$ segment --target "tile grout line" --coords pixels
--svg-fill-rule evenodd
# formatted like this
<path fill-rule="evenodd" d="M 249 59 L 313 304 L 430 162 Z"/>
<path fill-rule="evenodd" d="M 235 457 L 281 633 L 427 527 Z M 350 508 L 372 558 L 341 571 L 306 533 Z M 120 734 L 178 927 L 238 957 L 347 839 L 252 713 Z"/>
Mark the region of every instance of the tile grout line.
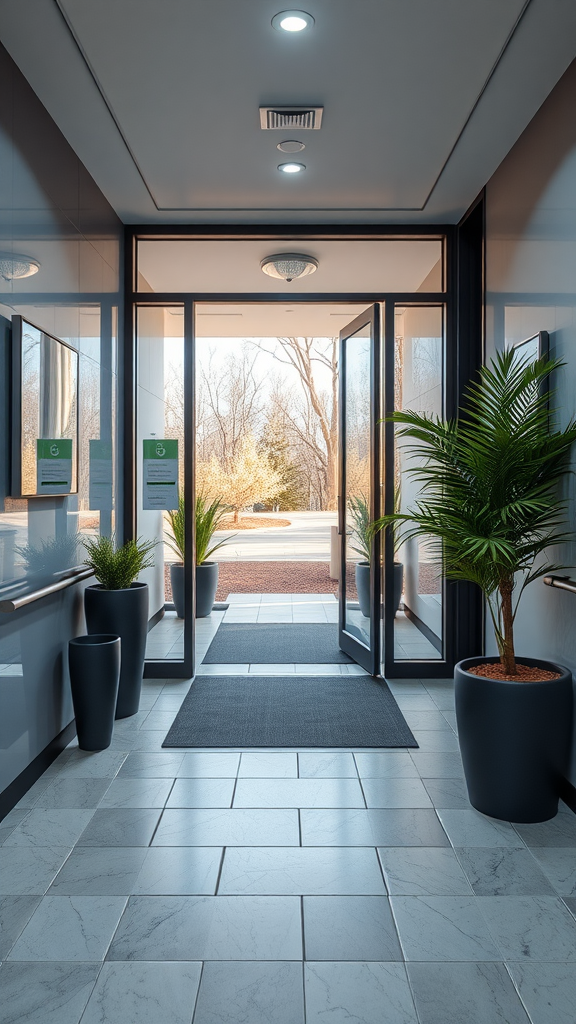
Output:
<path fill-rule="evenodd" d="M 221 855 L 220 860 L 215 889 L 214 896 L 217 896 L 222 874 L 225 855 L 228 846 L 223 846 Z"/>
<path fill-rule="evenodd" d="M 190 1020 L 190 1024 L 193 1024 L 197 1009 L 200 990 L 201 982 L 202 984 L 205 962 L 206 961 L 202 961 L 201 964 L 200 975 L 198 985 L 194 1002 L 194 1006 Z"/>

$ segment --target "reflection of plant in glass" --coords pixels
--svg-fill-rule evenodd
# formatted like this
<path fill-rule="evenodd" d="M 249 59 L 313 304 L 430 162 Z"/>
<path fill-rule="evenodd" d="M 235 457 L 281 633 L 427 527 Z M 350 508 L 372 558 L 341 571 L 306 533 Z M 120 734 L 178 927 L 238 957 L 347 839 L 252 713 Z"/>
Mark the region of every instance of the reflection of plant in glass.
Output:
<path fill-rule="evenodd" d="M 225 538 L 210 547 L 211 541 L 214 533 L 220 526 L 222 519 L 231 511 L 230 507 L 217 498 L 208 505 L 208 499 L 200 493 L 196 498 L 195 513 L 196 541 L 196 564 L 200 565 L 209 559 L 212 554 L 232 538 Z M 172 534 L 165 534 L 167 544 L 183 563 L 185 556 L 185 510 L 184 497 L 180 494 L 178 509 L 167 512 Z"/>
<path fill-rule="evenodd" d="M 350 496 L 348 503 L 350 511 L 350 515 L 353 525 L 353 529 L 360 546 L 351 548 L 365 561 L 370 561 L 371 553 L 371 541 L 369 532 L 370 522 L 369 507 L 367 499 L 364 495 Z"/>
<path fill-rule="evenodd" d="M 466 415 L 456 420 L 444 421 L 438 417 L 408 411 L 394 413 L 389 419 L 400 425 L 399 434 L 412 442 L 408 450 L 420 463 L 411 473 L 421 485 L 421 496 L 410 511 L 383 517 L 372 525 L 371 534 L 397 523 L 406 527 L 405 538 L 428 536 L 443 542 L 445 576 L 475 583 L 482 589 L 490 612 L 500 656 L 506 675 L 516 675 L 513 628 L 520 598 L 527 584 L 560 567 L 541 560 L 547 548 L 570 538 L 564 529 L 565 505 L 556 488 L 568 469 L 569 454 L 576 439 L 576 421 L 571 421 L 564 430 L 551 431 L 545 387 L 552 372 L 564 364 L 554 360 L 519 361 L 512 350 L 501 353 L 480 371 L 480 382 L 468 385 Z M 512 594 L 518 585 L 516 601 Z"/>
<path fill-rule="evenodd" d="M 96 539 L 88 539 L 84 541 L 87 554 L 85 564 L 94 571 L 96 578 L 103 588 L 109 590 L 128 589 L 141 571 L 154 565 L 154 560 L 151 553 L 156 545 L 156 541 L 130 540 L 115 550 L 114 539 L 110 537 L 101 536 Z"/>
<path fill-rule="evenodd" d="M 73 534 L 42 541 L 39 547 L 30 544 L 16 549 L 24 560 L 27 571 L 31 574 L 52 574 L 56 572 L 64 571 L 77 565 L 78 549 L 81 539 L 77 534 Z"/>

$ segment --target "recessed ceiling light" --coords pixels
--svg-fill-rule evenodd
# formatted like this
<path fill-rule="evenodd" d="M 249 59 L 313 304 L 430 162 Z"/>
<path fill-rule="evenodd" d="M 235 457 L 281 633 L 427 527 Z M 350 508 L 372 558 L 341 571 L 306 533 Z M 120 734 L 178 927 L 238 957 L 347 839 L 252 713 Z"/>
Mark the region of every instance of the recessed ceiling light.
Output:
<path fill-rule="evenodd" d="M 305 149 L 305 144 L 295 140 L 287 140 L 282 142 L 277 145 L 277 149 L 284 153 L 294 153 L 302 151 Z"/>
<path fill-rule="evenodd" d="M 290 162 L 286 162 L 278 165 L 278 170 L 284 173 L 289 174 L 296 174 L 306 169 L 305 164 Z"/>
<path fill-rule="evenodd" d="M 291 33 L 297 33 L 314 26 L 314 18 L 306 12 L 295 10 L 289 10 L 278 13 L 272 20 L 272 26 L 276 29 Z"/>

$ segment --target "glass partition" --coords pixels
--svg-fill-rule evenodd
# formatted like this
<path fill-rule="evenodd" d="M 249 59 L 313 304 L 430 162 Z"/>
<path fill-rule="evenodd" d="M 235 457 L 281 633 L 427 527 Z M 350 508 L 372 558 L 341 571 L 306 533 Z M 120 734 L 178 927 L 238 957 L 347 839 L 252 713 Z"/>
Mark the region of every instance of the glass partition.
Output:
<path fill-rule="evenodd" d="M 403 539 L 399 529 L 394 538 L 395 615 L 394 622 L 394 660 L 436 660 L 444 657 L 444 597 L 442 551 L 432 538 Z M 444 412 L 444 308 L 440 306 L 402 306 L 395 309 L 394 390 L 394 408 L 441 416 Z M 396 511 L 409 511 L 420 497 L 420 486 L 413 473 L 418 467 L 415 457 L 408 454 L 407 443 L 396 437 L 394 471 L 394 502 Z"/>

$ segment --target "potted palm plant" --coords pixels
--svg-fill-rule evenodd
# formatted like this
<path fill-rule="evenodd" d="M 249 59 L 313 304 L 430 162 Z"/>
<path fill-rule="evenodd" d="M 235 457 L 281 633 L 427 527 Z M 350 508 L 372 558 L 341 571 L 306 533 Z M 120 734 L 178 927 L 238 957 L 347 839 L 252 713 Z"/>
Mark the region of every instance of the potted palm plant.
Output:
<path fill-rule="evenodd" d="M 98 583 L 86 588 L 84 594 L 86 620 L 88 634 L 106 634 L 119 636 L 121 640 L 121 667 L 115 718 L 120 719 L 138 712 L 144 663 L 148 623 L 148 584 L 134 581 L 141 571 L 154 565 L 152 553 L 156 543 L 151 541 L 131 540 L 116 548 L 112 537 L 100 536 L 84 541 L 87 557 L 84 563 L 93 570 Z"/>
<path fill-rule="evenodd" d="M 232 511 L 219 497 L 210 502 L 203 494 L 198 494 L 195 503 L 196 561 L 196 617 L 205 617 L 210 614 L 214 603 L 218 584 L 219 563 L 209 560 L 210 556 L 231 538 L 225 538 L 211 545 L 214 532 L 218 529 L 225 515 Z M 177 617 L 184 618 L 184 563 L 185 541 L 185 508 L 183 495 L 179 499 L 178 509 L 169 512 L 168 517 L 172 533 L 166 535 L 168 545 L 179 557 L 179 561 L 170 566 L 170 572 L 172 591 Z"/>
<path fill-rule="evenodd" d="M 528 584 L 561 567 L 548 562 L 546 549 L 570 539 L 564 526 L 566 506 L 557 488 L 568 469 L 570 453 L 576 437 L 576 423 L 573 419 L 563 430 L 551 429 L 546 388 L 551 374 L 564 364 L 547 356 L 530 363 L 512 350 L 498 354 L 467 389 L 466 409 L 457 419 L 448 421 L 412 412 L 396 412 L 390 417 L 418 465 L 412 473 L 421 486 L 419 499 L 411 510 L 385 517 L 373 524 L 373 531 L 399 523 L 406 537 L 423 536 L 436 538 L 442 545 L 445 575 L 448 579 L 470 581 L 482 588 L 500 656 L 469 657 L 455 667 L 455 693 L 458 733 L 470 801 L 478 810 L 497 818 L 522 822 L 544 821 L 557 813 L 560 779 L 567 773 L 572 727 L 572 675 L 565 667 L 533 658 L 515 657 L 514 624 L 520 599 Z"/>
<path fill-rule="evenodd" d="M 355 566 L 355 579 L 361 613 L 366 617 L 370 617 L 370 564 L 372 535 L 368 502 L 364 495 L 349 497 L 349 508 L 354 530 L 359 546 L 351 548 L 362 558 Z M 394 616 L 400 607 L 403 584 L 403 564 L 396 560 L 393 567 L 394 585 Z"/>

